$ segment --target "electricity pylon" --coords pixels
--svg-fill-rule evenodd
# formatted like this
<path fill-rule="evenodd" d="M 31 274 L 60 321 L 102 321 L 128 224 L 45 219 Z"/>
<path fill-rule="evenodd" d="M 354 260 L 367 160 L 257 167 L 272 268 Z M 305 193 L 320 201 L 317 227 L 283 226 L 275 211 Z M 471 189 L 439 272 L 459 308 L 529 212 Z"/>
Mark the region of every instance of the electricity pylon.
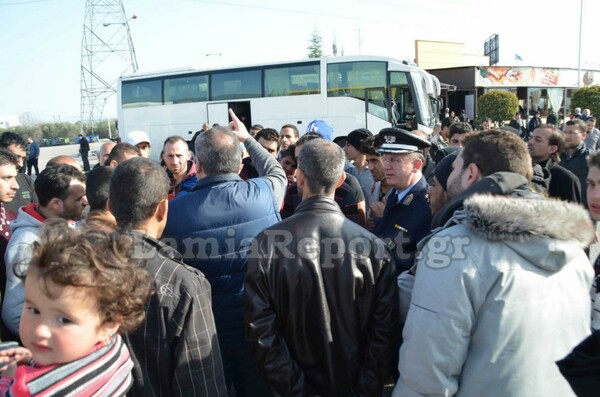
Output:
<path fill-rule="evenodd" d="M 119 77 L 124 74 L 128 74 L 136 72 L 138 68 L 137 61 L 128 22 L 137 17 L 134 15 L 127 19 L 122 0 L 86 0 L 86 6 L 81 49 L 81 108 L 80 116 L 81 130 L 88 134 L 92 132 L 92 128 L 103 119 L 105 108 L 108 102 L 116 107 L 115 95 Z"/>

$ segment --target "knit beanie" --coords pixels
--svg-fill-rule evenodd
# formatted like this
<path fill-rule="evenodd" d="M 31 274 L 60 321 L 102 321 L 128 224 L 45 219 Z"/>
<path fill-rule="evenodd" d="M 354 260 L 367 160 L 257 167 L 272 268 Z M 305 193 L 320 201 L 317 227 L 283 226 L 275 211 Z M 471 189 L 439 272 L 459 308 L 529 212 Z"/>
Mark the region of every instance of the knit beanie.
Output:
<path fill-rule="evenodd" d="M 447 181 L 453 169 L 452 165 L 457 156 L 458 151 L 454 151 L 456 152 L 451 153 L 446 156 L 438 163 L 433 172 L 438 181 L 444 190 L 447 191 Z"/>
<path fill-rule="evenodd" d="M 360 151 L 361 143 L 364 140 L 373 135 L 368 129 L 362 128 L 354 130 L 348 134 L 346 138 L 346 142 L 354 147 L 355 149 Z"/>

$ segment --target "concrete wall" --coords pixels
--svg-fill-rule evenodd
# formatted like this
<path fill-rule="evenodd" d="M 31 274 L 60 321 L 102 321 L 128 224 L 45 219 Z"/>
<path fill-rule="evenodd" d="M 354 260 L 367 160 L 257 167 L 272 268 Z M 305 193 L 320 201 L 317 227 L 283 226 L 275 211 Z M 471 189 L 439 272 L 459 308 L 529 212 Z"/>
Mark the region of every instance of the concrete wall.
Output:
<path fill-rule="evenodd" d="M 415 45 L 416 63 L 421 67 L 425 69 L 431 69 L 455 67 L 481 65 L 488 65 L 489 61 L 488 57 L 469 54 L 465 54 L 463 43 L 459 43 L 438 41 L 415 40 Z"/>

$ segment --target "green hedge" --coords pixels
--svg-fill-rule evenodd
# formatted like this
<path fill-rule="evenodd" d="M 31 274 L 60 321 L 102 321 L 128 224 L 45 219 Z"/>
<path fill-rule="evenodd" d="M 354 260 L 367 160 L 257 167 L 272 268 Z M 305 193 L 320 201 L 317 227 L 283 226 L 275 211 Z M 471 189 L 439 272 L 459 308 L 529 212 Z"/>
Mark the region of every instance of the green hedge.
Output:
<path fill-rule="evenodd" d="M 501 126 L 505 120 L 510 120 L 518 110 L 518 97 L 511 92 L 499 90 L 489 91 L 478 98 L 477 107 L 477 112 L 478 120 L 480 121 L 487 117 L 491 118 L 496 123 Z"/>
<path fill-rule="evenodd" d="M 587 87 L 581 88 L 574 93 L 571 99 L 571 110 L 577 107 L 584 109 L 590 109 L 592 115 L 598 117 L 600 114 L 600 86 L 593 86 L 591 87 Z"/>

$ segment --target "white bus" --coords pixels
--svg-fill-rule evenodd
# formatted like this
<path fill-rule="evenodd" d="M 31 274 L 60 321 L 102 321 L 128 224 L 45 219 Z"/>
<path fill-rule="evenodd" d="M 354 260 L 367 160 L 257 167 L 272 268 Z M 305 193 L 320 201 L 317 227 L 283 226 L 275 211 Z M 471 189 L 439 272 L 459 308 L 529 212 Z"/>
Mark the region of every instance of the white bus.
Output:
<path fill-rule="evenodd" d="M 302 135 L 311 119 L 324 119 L 333 126 L 335 136 L 347 135 L 352 130 L 363 127 L 377 133 L 383 128 L 395 125 L 409 129 L 420 129 L 430 132 L 436 121 L 439 109 L 439 81 L 422 69 L 402 61 L 382 57 L 364 56 L 342 56 L 249 66 L 202 70 L 191 69 L 125 76 L 120 79 L 118 101 L 119 132 L 122 137 L 132 130 L 145 130 L 151 138 L 156 158 L 164 140 L 170 135 L 181 135 L 189 141 L 204 123 L 226 125 L 229 121 L 227 108 L 232 108 L 247 127 L 258 124 L 278 130 L 285 124 L 295 124 Z"/>

